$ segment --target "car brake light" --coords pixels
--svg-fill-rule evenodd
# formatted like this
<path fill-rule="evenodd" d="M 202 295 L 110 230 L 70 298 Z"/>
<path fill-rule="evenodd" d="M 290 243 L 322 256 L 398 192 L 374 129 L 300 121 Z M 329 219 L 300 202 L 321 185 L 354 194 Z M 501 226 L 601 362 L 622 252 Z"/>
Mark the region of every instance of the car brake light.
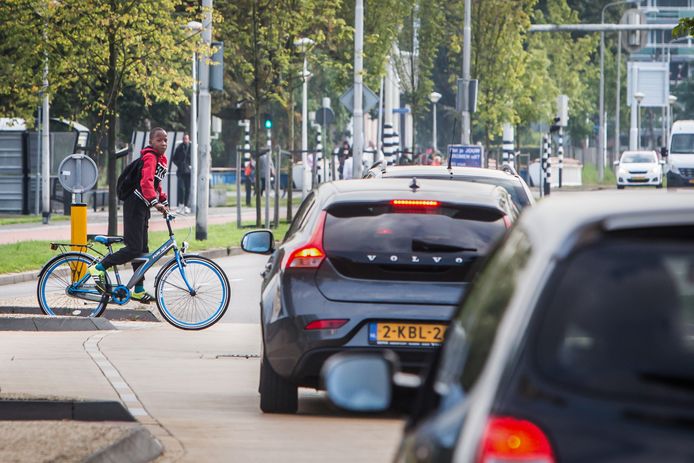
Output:
<path fill-rule="evenodd" d="M 414 208 L 434 208 L 440 206 L 440 202 L 432 200 L 391 200 L 391 205 L 397 208 L 405 208 L 409 209 Z"/>
<path fill-rule="evenodd" d="M 551 463 L 555 462 L 553 451 L 546 435 L 539 427 L 529 421 L 508 417 L 491 417 L 485 430 L 477 461 L 479 463 L 503 463 L 518 462 Z"/>
<path fill-rule="evenodd" d="M 307 324 L 304 329 L 307 330 L 337 329 L 345 325 L 349 320 L 347 319 L 326 319 L 324 320 L 315 320 Z"/>
<path fill-rule="evenodd" d="M 325 222 L 327 214 L 326 211 L 322 211 L 315 229 L 307 243 L 290 252 L 283 268 L 310 268 L 315 269 L 319 267 L 325 258 L 325 252 L 323 248 L 323 235 Z"/>
<path fill-rule="evenodd" d="M 503 221 L 506 228 L 509 229 L 510 229 L 512 224 L 510 219 L 508 215 L 504 215 L 503 217 Z"/>

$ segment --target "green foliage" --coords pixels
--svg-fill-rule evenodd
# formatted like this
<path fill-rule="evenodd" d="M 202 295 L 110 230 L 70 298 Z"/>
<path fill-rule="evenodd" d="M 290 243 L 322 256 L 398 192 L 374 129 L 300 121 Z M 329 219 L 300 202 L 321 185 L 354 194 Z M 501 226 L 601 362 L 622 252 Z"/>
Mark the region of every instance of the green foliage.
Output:
<path fill-rule="evenodd" d="M 548 79 L 539 92 L 550 105 L 549 117 L 543 121 L 550 122 L 556 110 L 556 96 L 563 93 L 569 97 L 570 118 L 569 123 L 569 132 L 575 140 L 592 134 L 592 117 L 596 112 L 597 93 L 599 70 L 592 59 L 599 42 L 599 37 L 596 33 L 576 38 L 568 33 L 556 33 L 552 34 L 536 33 L 529 38 L 528 45 L 529 50 L 541 50 L 540 53 L 545 53 L 549 63 L 547 70 Z M 568 6 L 566 0 L 548 0 L 546 4 L 547 12 L 535 11 L 535 23 L 580 23 L 581 21 L 576 12 Z"/>
<path fill-rule="evenodd" d="M 49 241 L 25 241 L 16 243 L 0 245 L 0 254 L 3 258 L 0 262 L 0 274 L 40 269 L 49 259 L 56 255 L 56 252 L 51 250 Z M 190 242 L 190 251 L 197 251 L 222 248 L 239 247 L 241 239 L 248 229 L 239 229 L 233 224 L 213 224 L 208 227 L 208 239 L 204 241 L 195 240 L 194 226 L 189 227 L 181 226 L 175 227 L 179 243 L 185 240 Z M 149 241 L 152 246 L 157 246 L 168 239 L 168 231 L 159 231 L 149 233 Z M 288 228 L 288 224 L 281 222 L 279 228 L 273 231 L 277 239 L 281 239 Z M 103 252 L 105 248 L 97 244 L 96 248 Z"/>
<path fill-rule="evenodd" d="M 673 29 L 672 34 L 673 38 L 677 38 L 681 37 L 692 36 L 694 33 L 694 20 L 693 16 L 688 18 L 680 18 L 677 26 Z"/>

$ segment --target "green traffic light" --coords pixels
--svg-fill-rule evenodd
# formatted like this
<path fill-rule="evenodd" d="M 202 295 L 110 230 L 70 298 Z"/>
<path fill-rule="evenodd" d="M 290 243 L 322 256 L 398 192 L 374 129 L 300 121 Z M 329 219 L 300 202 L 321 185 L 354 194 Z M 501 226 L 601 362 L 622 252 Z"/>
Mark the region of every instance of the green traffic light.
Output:
<path fill-rule="evenodd" d="M 266 129 L 271 129 L 272 127 L 272 120 L 270 119 L 266 119 L 264 124 Z"/>

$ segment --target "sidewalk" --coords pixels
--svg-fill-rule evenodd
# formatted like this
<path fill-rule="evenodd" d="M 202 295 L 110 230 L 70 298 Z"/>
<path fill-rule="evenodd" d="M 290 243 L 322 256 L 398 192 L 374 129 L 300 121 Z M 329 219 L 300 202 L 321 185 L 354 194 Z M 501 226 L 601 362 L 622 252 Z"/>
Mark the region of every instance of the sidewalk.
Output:
<path fill-rule="evenodd" d="M 69 241 L 71 226 L 69 221 L 54 221 L 44 225 L 43 223 L 0 225 L 0 244 L 14 243 L 19 241 L 42 240 Z M 209 209 L 207 225 L 229 223 L 236 223 L 237 217 L 236 207 L 218 207 Z M 87 214 L 88 227 L 87 234 L 106 234 L 108 229 L 108 211 L 95 212 L 90 210 Z M 195 231 L 196 215 L 188 214 L 186 215 L 178 215 L 173 227 L 176 230 L 190 228 Z M 166 230 L 166 223 L 159 213 L 153 212 L 150 227 L 151 231 Z M 241 207 L 241 222 L 256 222 L 256 208 Z M 119 234 L 122 234 L 122 210 L 119 210 L 118 219 Z M 286 206 L 280 208 L 280 219 L 284 219 L 286 215 Z M 270 212 L 270 221 L 274 219 L 274 210 L 271 205 Z M 261 211 L 261 220 L 264 221 L 264 207 Z M 295 204 L 294 211 L 299 208 Z"/>

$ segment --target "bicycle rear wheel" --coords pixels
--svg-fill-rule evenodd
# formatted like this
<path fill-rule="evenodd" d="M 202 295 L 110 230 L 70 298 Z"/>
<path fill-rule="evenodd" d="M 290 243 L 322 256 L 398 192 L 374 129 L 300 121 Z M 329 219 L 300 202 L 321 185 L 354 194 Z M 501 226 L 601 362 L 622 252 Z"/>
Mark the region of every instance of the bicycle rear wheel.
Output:
<path fill-rule="evenodd" d="M 197 330 L 209 327 L 221 319 L 228 307 L 231 295 L 230 287 L 226 273 L 213 261 L 200 255 L 183 256 L 186 264 L 181 268 L 175 259 L 169 262 L 161 271 L 156 284 L 156 302 L 162 316 L 170 323 L 178 328 L 188 330 Z M 188 288 L 188 283 L 193 290 L 192 295 Z"/>
<path fill-rule="evenodd" d="M 108 303 L 108 295 L 102 294 L 97 290 L 92 279 L 86 275 L 86 268 L 95 262 L 95 258 L 87 254 L 76 252 L 70 252 L 55 257 L 45 264 L 41 272 L 37 286 L 37 298 L 41 309 L 46 315 L 55 316 L 72 316 L 97 317 L 102 314 Z M 110 284 L 107 274 L 107 283 Z"/>

